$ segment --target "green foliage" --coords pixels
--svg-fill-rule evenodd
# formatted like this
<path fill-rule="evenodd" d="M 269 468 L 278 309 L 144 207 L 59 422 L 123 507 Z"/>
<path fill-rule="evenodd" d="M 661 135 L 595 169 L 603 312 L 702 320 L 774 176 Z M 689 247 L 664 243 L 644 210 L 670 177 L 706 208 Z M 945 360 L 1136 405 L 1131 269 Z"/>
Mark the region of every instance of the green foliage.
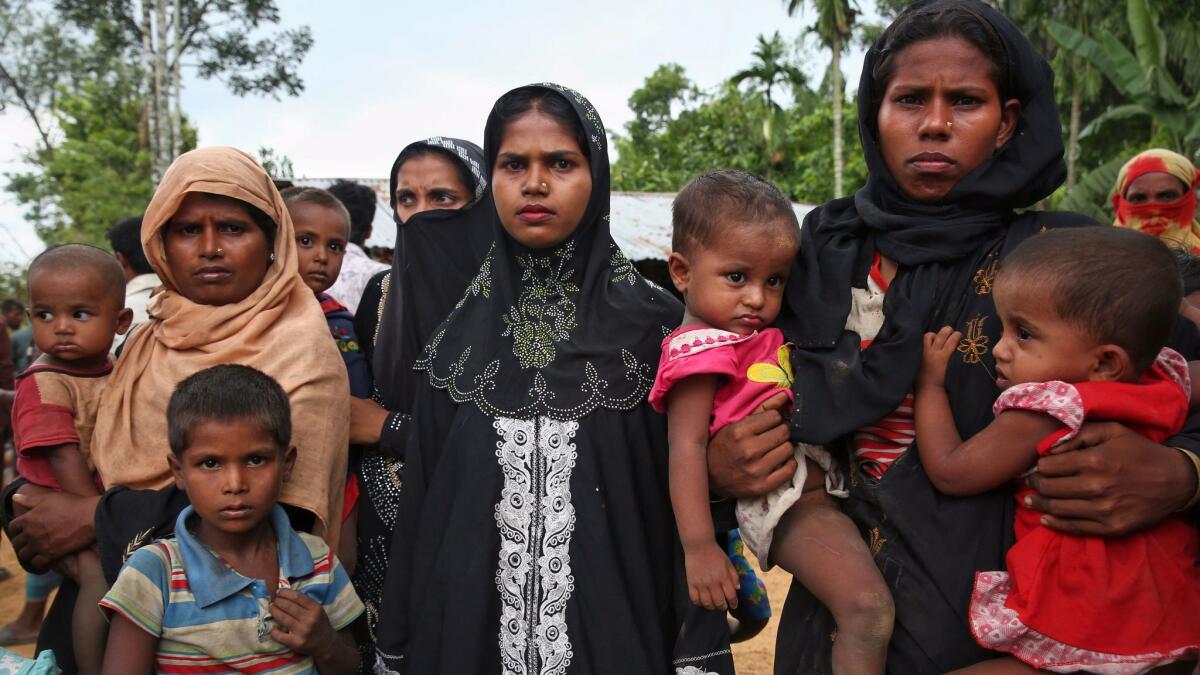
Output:
<path fill-rule="evenodd" d="M 272 148 L 263 146 L 258 149 L 258 161 L 265 171 L 275 180 L 291 180 L 294 176 L 294 171 L 291 159 L 286 154 L 278 153 Z"/>
<path fill-rule="evenodd" d="M 832 133 L 832 102 L 819 99 L 809 90 L 800 98 L 808 103 L 775 110 L 780 131 L 778 145 L 769 148 L 762 140 L 762 120 L 774 110 L 761 93 L 743 91 L 729 81 L 712 92 L 698 92 L 680 66 L 661 66 L 629 100 L 636 116 L 614 140 L 618 158 L 613 167 L 614 190 L 675 192 L 697 173 L 719 169 L 742 169 L 770 177 L 795 201 L 818 204 L 833 197 L 833 156 L 829 150 Z M 847 157 L 846 182 L 852 190 L 865 183 L 866 172 L 855 125 L 847 125 L 853 130 L 844 136 Z M 664 118 L 661 113 L 678 109 Z M 675 86 L 663 86 L 669 80 Z"/>
<path fill-rule="evenodd" d="M 0 299 L 6 299 L 10 298 L 24 301 L 28 298 L 26 282 L 26 275 L 27 269 L 25 265 L 9 261 L 0 261 Z"/>
<path fill-rule="evenodd" d="M 73 92 L 63 90 L 58 100 L 56 118 L 63 139 L 48 149 L 39 149 L 30 153 L 26 159 L 37 167 L 33 172 L 8 175 L 7 189 L 15 194 L 19 202 L 27 207 L 27 216 L 42 239 L 49 245 L 70 242 L 83 242 L 105 247 L 105 232 L 117 219 L 143 212 L 153 192 L 149 151 L 140 135 L 143 104 L 135 81 L 125 74 L 118 74 L 81 83 Z M 195 147 L 195 132 L 185 125 L 185 146 Z"/>

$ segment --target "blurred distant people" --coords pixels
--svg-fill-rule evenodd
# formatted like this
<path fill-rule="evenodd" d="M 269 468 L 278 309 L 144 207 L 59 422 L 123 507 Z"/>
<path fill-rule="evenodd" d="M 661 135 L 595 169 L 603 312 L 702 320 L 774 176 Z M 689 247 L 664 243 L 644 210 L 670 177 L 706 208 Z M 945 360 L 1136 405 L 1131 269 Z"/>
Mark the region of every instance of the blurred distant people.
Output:
<path fill-rule="evenodd" d="M 1115 214 L 1114 225 L 1133 229 L 1156 236 L 1173 248 L 1181 249 L 1193 255 L 1200 255 L 1200 221 L 1196 220 L 1197 201 L 1196 188 L 1200 181 L 1200 176 L 1192 163 L 1185 157 L 1169 150 L 1154 148 L 1140 153 L 1123 166 L 1118 176 L 1111 198 Z"/>
<path fill-rule="evenodd" d="M 12 359 L 17 373 L 23 371 L 33 359 L 34 353 L 31 324 L 25 321 L 25 308 L 22 303 L 14 299 L 6 299 L 0 309 L 4 318 L 6 332 L 10 332 L 12 355 Z"/>
<path fill-rule="evenodd" d="M 356 312 L 366 286 L 371 277 L 381 271 L 388 269 L 388 265 L 372 260 L 366 253 L 363 246 L 371 234 L 377 198 L 373 190 L 366 185 L 348 181 L 338 181 L 327 190 L 340 200 L 350 214 L 351 224 L 350 240 L 347 246 L 341 272 L 335 284 L 326 292 L 352 312 Z"/>
<path fill-rule="evenodd" d="M 107 231 L 107 237 L 115 256 L 120 264 L 126 278 L 125 305 L 133 311 L 133 321 L 126 336 L 131 335 L 135 329 L 149 319 L 148 306 L 153 289 L 162 284 L 145 256 L 141 241 L 142 216 L 135 216 L 119 220 Z M 114 343 L 113 352 L 123 342 L 125 337 Z"/>

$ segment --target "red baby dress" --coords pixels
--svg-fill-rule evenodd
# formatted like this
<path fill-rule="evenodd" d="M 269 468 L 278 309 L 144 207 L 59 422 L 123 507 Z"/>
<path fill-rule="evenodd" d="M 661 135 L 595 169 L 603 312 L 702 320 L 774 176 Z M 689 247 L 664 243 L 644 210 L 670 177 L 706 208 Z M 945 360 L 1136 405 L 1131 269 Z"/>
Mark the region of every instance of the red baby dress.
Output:
<path fill-rule="evenodd" d="M 978 642 L 986 648 L 1006 652 L 1035 667 L 1056 672 L 1085 671 L 1108 674 L 1140 673 L 1162 664 L 1200 653 L 1200 571 L 1196 566 L 1198 532 L 1183 519 L 1172 517 L 1147 530 L 1120 537 L 1074 536 L 1040 525 L 1041 513 L 1021 505 L 1031 490 L 1024 484 L 1017 494 L 1016 543 L 1006 555 L 1007 572 L 981 572 L 977 576 L 970 608 L 971 629 Z M 994 413 L 1017 408 L 1050 414 L 1065 426 L 1038 443 L 1038 455 L 1048 454 L 1050 448 L 1075 436 L 1086 419 L 1118 422 L 1160 444 L 1178 431 L 1187 417 L 1190 385 L 1186 360 L 1166 348 L 1139 382 L 1032 383 L 1017 385 L 1005 391 L 995 403 Z"/>

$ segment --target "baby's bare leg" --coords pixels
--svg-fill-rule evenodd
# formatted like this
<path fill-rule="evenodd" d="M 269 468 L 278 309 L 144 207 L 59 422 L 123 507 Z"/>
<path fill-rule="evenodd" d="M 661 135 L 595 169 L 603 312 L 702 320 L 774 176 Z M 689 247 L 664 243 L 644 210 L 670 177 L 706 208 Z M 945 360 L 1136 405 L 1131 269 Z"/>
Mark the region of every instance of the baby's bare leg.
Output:
<path fill-rule="evenodd" d="M 837 636 L 832 649 L 834 673 L 883 673 L 894 620 L 894 608 L 891 595 L 865 543 L 851 520 L 838 510 L 831 497 L 822 491 L 807 493 L 785 514 L 775 529 L 770 560 L 788 571 L 831 610 L 837 625 Z"/>
<path fill-rule="evenodd" d="M 92 547 L 74 554 L 75 579 L 79 587 L 79 591 L 72 618 L 72 640 L 80 674 L 100 673 L 107 639 L 108 624 L 97 605 L 109 589 L 104 577 L 97 552 Z"/>

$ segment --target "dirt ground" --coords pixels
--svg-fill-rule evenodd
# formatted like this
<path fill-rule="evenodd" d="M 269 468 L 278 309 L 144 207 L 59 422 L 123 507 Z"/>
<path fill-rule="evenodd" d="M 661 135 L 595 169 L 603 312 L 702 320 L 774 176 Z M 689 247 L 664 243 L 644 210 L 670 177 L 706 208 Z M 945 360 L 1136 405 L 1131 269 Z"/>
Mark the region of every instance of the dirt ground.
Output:
<path fill-rule="evenodd" d="M 739 675 L 771 675 L 773 670 L 773 657 L 778 615 L 782 607 L 790 581 L 790 576 L 778 568 L 765 575 L 768 592 L 774 614 L 768 627 L 754 639 L 734 646 L 735 662 Z M 0 546 L 0 563 L 14 573 L 11 578 L 0 583 L 0 626 L 16 617 L 23 605 L 24 593 L 24 573 L 16 561 L 10 543 L 6 538 Z M 12 651 L 28 656 L 33 656 L 33 644 L 7 647 Z"/>

